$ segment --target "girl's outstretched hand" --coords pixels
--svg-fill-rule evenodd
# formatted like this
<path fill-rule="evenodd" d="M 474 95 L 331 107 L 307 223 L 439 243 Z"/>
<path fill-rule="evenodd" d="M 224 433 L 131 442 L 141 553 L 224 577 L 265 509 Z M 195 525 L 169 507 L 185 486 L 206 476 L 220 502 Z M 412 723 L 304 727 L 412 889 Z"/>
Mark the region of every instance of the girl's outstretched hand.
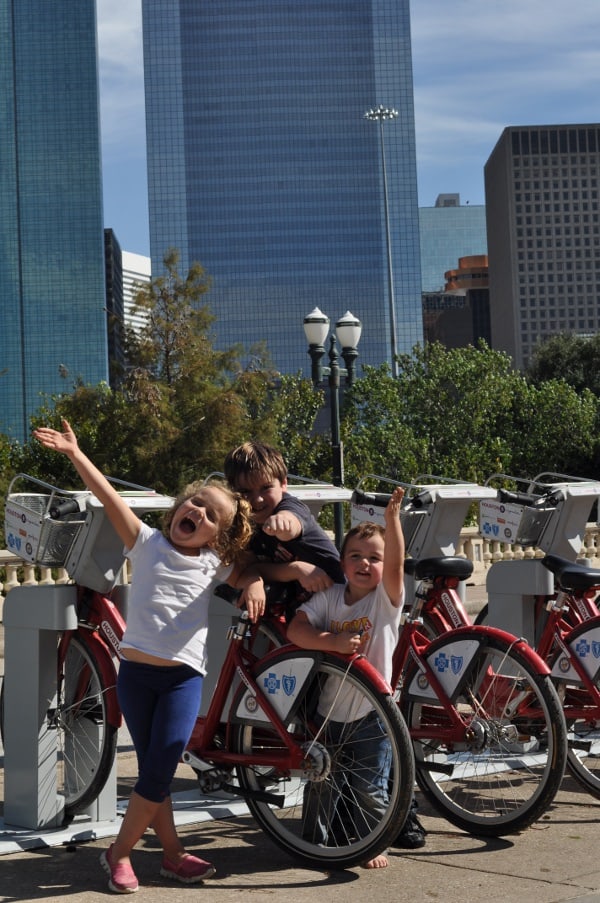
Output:
<path fill-rule="evenodd" d="M 68 421 L 64 419 L 61 421 L 63 429 L 62 432 L 49 428 L 43 427 L 38 428 L 33 431 L 33 436 L 45 447 L 64 454 L 68 454 L 74 452 L 78 447 L 77 439 Z"/>

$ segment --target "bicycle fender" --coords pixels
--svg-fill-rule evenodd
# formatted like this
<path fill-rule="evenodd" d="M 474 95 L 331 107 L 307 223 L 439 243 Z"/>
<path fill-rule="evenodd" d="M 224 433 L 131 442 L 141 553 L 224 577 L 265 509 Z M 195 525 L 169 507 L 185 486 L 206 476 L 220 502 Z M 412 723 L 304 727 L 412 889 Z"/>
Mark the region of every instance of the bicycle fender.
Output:
<path fill-rule="evenodd" d="M 270 652 L 256 664 L 253 674 L 254 679 L 282 721 L 289 718 L 295 707 L 301 699 L 305 685 L 311 680 L 314 670 L 324 656 L 332 657 L 364 675 L 372 683 L 375 691 L 391 696 L 391 688 L 378 671 L 361 655 L 352 656 L 304 649 L 290 644 Z M 233 702 L 231 713 L 233 721 L 265 721 L 265 714 L 257 700 L 252 687 L 243 686 Z"/>
<path fill-rule="evenodd" d="M 491 626 L 478 625 L 474 627 L 467 627 L 458 629 L 465 631 L 474 630 L 478 633 L 482 632 L 486 634 L 503 640 L 515 648 L 519 649 L 520 654 L 524 656 L 535 671 L 542 675 L 546 676 L 550 674 L 550 669 L 548 665 L 545 661 L 529 643 L 525 638 L 516 636 L 500 628 Z M 458 632 L 460 631 L 453 631 L 453 635 Z"/>
<path fill-rule="evenodd" d="M 108 724 L 118 729 L 122 723 L 122 716 L 117 697 L 116 688 L 116 672 L 110 652 L 107 646 L 97 633 L 91 631 L 80 634 L 81 641 L 85 643 L 96 662 L 101 676 L 102 686 L 105 692 L 105 700 Z"/>

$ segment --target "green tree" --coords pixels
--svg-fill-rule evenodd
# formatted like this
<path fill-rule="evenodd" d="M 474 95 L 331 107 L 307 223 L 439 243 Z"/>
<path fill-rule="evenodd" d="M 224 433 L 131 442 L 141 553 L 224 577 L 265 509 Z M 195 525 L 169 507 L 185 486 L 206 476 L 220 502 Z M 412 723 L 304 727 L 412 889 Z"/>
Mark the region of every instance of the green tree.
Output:
<path fill-rule="evenodd" d="M 596 396 L 600 398 L 600 332 L 588 337 L 579 336 L 571 333 L 560 333 L 544 339 L 534 350 L 531 362 L 526 372 L 527 378 L 536 385 L 555 379 L 563 379 L 579 393 L 586 388 L 592 391 Z"/>

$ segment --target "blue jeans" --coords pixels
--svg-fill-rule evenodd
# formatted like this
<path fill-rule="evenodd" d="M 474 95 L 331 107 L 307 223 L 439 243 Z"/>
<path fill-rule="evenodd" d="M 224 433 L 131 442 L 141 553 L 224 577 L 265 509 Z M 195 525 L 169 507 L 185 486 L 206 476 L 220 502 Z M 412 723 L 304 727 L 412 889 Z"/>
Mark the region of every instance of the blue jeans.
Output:
<path fill-rule="evenodd" d="M 138 663 L 121 659 L 117 684 L 118 699 L 136 751 L 138 766 L 138 779 L 134 788 L 139 795 L 152 802 L 161 802 L 170 794 L 170 786 L 182 754 L 192 733 L 200 706 L 203 676 L 186 664 L 162 667 Z"/>
<path fill-rule="evenodd" d="M 308 781 L 305 786 L 303 806 L 303 836 L 315 843 L 328 844 L 345 843 L 352 837 L 364 837 L 379 823 L 386 810 L 389 800 L 388 783 L 392 761 L 391 744 L 381 721 L 374 711 L 358 721 L 347 723 L 328 721 L 325 731 L 318 739 L 325 745 L 332 758 L 331 774 L 324 782 Z M 324 720 L 317 715 L 315 719 L 317 726 L 321 726 Z"/>

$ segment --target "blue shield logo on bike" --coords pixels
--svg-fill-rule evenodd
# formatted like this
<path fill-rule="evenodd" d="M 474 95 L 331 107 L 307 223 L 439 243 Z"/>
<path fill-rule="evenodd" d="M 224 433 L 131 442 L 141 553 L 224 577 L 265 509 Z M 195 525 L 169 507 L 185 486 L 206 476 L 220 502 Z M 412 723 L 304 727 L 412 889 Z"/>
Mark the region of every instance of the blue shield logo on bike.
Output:
<path fill-rule="evenodd" d="M 284 692 L 288 696 L 292 696 L 295 690 L 296 686 L 296 677 L 293 675 L 284 675 L 282 678 L 282 684 Z"/>
<path fill-rule="evenodd" d="M 462 671 L 464 658 L 465 657 L 461 656 L 451 655 L 451 669 L 453 674 L 457 675 Z"/>
<path fill-rule="evenodd" d="M 600 641 L 592 641 L 592 649 L 593 655 L 596 659 L 600 658 Z"/>

